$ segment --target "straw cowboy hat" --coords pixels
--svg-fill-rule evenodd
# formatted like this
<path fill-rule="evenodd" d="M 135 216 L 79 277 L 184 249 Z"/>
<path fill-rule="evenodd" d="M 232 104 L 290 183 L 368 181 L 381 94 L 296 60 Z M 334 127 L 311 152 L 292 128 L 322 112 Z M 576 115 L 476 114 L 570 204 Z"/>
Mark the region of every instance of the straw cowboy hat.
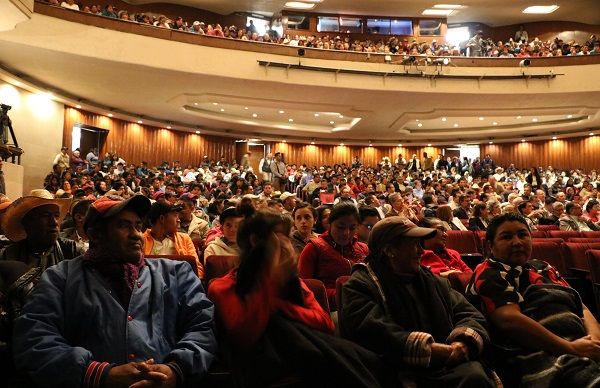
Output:
<path fill-rule="evenodd" d="M 14 242 L 18 242 L 27 238 L 27 235 L 22 224 L 23 217 L 30 211 L 35 208 L 50 204 L 54 204 L 58 206 L 60 214 L 58 222 L 60 224 L 67 213 L 72 199 L 56 199 L 49 191 L 42 189 L 36 189 L 31 191 L 29 195 L 20 198 L 14 201 L 6 210 L 2 219 L 2 228 L 7 238 Z"/>

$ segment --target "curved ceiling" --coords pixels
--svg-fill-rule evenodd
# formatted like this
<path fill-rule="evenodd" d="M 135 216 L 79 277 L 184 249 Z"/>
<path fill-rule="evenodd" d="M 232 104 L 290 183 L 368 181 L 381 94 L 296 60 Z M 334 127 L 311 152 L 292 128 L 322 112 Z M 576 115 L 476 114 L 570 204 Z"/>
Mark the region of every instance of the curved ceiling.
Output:
<path fill-rule="evenodd" d="M 569 66 L 559 70 L 567 74 L 550 80 L 530 80 L 526 77 L 514 81 L 438 80 L 421 78 L 391 79 L 362 75 L 326 75 L 301 70 L 267 69 L 258 65 L 256 60 L 291 60 L 281 56 L 179 43 L 118 32 L 34 14 L 31 20 L 20 24 L 13 30 L 0 33 L 0 65 L 20 78 L 51 89 L 72 105 L 80 104 L 85 109 L 108 114 L 111 107 L 115 116 L 130 120 L 143 119 L 145 124 L 220 135 L 271 140 L 357 144 L 442 144 L 496 142 L 580 135 L 600 127 L 600 89 L 597 82 L 599 65 Z M 445 68 L 450 72 L 489 72 L 491 68 Z M 365 69 L 376 68 L 396 69 L 390 64 L 352 63 Z M 314 61 L 319 65 L 326 63 L 349 66 L 344 61 Z M 520 68 L 506 68 L 501 71 L 520 74 Z M 0 78 L 11 78 L 7 72 L 0 72 Z M 535 67 L 536 72 L 556 70 Z"/>
<path fill-rule="evenodd" d="M 436 4 L 459 4 L 465 7 L 453 12 L 448 18 L 449 23 L 479 22 L 491 26 L 498 26 L 549 20 L 578 22 L 596 25 L 600 24 L 600 8 L 597 0 L 555 0 L 551 1 L 521 0 L 462 0 L 458 1 L 430 0 L 324 0 L 315 6 L 311 12 L 359 15 L 413 17 L 421 16 L 424 9 L 429 8 Z M 276 14 L 282 10 L 287 0 L 176 0 L 171 1 L 157 0 L 125 0 L 132 4 L 169 3 L 186 5 L 222 14 L 230 14 L 236 12 L 264 12 Z M 559 9 L 550 15 L 543 15 L 523 14 L 522 10 L 531 5 L 548 5 L 551 4 L 559 5 Z"/>

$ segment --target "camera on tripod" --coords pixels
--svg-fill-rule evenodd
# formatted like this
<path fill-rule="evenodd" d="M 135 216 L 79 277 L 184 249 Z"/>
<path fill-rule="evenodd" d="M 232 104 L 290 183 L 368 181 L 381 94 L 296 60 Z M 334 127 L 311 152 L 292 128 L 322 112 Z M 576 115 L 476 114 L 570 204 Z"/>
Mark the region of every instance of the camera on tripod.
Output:
<path fill-rule="evenodd" d="M 10 111 L 8 110 L 12 109 L 12 107 L 8 105 L 4 104 L 0 104 L 0 110 L 1 110 L 5 112 Z"/>

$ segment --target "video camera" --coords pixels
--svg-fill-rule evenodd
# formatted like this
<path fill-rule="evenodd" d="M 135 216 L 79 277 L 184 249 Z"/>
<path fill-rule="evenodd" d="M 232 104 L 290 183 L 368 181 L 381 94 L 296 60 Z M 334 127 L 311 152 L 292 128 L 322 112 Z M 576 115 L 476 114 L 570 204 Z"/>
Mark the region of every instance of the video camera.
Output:
<path fill-rule="evenodd" d="M 12 107 L 8 105 L 4 104 L 0 104 L 0 110 L 1 110 L 6 113 L 8 111 L 11 109 L 12 109 Z"/>

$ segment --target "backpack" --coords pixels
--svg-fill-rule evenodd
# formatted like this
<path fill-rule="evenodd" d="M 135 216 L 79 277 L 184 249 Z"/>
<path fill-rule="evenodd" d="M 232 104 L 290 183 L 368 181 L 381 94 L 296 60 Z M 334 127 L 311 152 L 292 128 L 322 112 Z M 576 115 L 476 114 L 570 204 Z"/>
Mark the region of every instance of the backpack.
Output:
<path fill-rule="evenodd" d="M 267 160 L 269 159 L 265 159 L 262 165 L 262 169 L 261 167 L 262 172 L 269 173 L 271 173 L 270 165 L 270 161 Z"/>

